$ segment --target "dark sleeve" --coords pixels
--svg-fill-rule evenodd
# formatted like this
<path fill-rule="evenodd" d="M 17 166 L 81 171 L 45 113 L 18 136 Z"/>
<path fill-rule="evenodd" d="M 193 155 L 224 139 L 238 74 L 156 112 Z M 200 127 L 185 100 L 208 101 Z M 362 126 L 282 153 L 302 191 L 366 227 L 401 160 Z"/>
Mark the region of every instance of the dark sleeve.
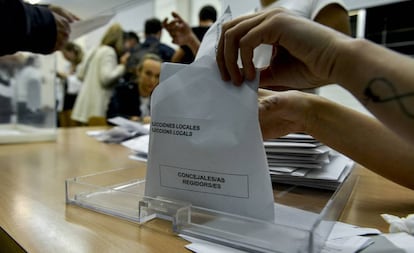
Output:
<path fill-rule="evenodd" d="M 109 102 L 106 114 L 106 118 L 109 119 L 114 117 L 119 116 L 120 104 L 120 102 L 118 98 L 120 92 L 118 87 L 116 87 L 110 99 L 110 102 Z"/>
<path fill-rule="evenodd" d="M 118 116 L 130 119 L 131 116 L 142 116 L 139 108 L 140 104 L 140 101 L 138 93 L 135 87 L 138 84 L 134 84 L 134 88 L 132 89 L 126 84 L 122 84 L 115 87 L 114 91 L 107 108 L 106 117 L 109 119 Z"/>
<path fill-rule="evenodd" d="M 164 60 L 162 61 L 170 62 L 175 51 L 174 49 L 164 44 L 160 44 L 160 48 L 161 58 Z"/>
<path fill-rule="evenodd" d="M 54 17 L 51 11 L 46 7 L 28 4 L 18 0 L 0 0 L 0 31 L 5 37 L 0 42 L 0 55 L 12 54 L 18 51 L 28 51 L 45 54 L 53 52 L 57 36 L 56 25 Z"/>
<path fill-rule="evenodd" d="M 184 55 L 180 62 L 181 63 L 185 64 L 189 64 L 193 62 L 195 58 L 195 56 L 192 51 L 188 46 L 184 45 L 182 45 L 181 48 L 184 52 Z M 199 26 L 201 27 L 192 27 L 192 30 L 200 42 L 201 42 L 205 34 L 209 28 L 210 27 L 203 27 Z"/>

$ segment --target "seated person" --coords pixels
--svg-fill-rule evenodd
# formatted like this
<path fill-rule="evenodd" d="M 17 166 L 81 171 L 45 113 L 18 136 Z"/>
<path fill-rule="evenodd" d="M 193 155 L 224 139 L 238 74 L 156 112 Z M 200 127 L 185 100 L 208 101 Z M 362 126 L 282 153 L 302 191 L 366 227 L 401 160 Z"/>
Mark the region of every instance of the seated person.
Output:
<path fill-rule="evenodd" d="M 158 56 L 154 54 L 146 54 L 138 65 L 137 70 L 137 80 L 123 83 L 116 87 L 110 101 L 106 115 L 108 119 L 119 116 L 136 121 L 141 121 L 148 124 L 150 120 L 150 95 L 159 82 L 159 78 L 161 67 L 162 59 Z"/>

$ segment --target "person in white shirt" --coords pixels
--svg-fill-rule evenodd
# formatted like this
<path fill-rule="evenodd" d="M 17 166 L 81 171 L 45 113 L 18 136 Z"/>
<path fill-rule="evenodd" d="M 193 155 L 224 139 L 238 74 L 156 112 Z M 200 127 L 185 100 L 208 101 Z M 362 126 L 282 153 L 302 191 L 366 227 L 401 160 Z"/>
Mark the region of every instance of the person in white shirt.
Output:
<path fill-rule="evenodd" d="M 294 132 L 302 132 L 308 134 L 382 176 L 406 187 L 414 189 L 414 175 L 413 171 L 414 157 L 414 61 L 411 57 L 394 52 L 364 39 L 355 39 L 316 23 L 290 13 L 284 9 L 274 9 L 269 11 L 239 18 L 224 24 L 217 51 L 217 62 L 223 80 L 230 80 L 237 85 L 241 85 L 244 79 L 253 80 L 256 74 L 256 70 L 252 61 L 253 49 L 263 43 L 273 46 L 272 60 L 268 62 L 266 67 L 260 71 L 260 86 L 270 86 L 275 90 L 314 88 L 333 83 L 337 83 L 349 91 L 372 113 L 374 117 L 358 112 L 316 95 L 292 90 L 274 93 L 260 99 L 259 106 L 259 119 L 264 139 L 276 138 Z M 239 51 L 243 69 L 236 66 Z"/>
<path fill-rule="evenodd" d="M 64 58 L 68 64 L 65 69 L 65 70 L 57 72 L 57 76 L 59 80 L 56 90 L 58 105 L 57 107 L 58 111 L 59 126 L 62 127 L 76 126 L 77 125 L 75 121 L 71 120 L 71 116 L 72 110 L 78 94 L 82 85 L 82 83 L 76 75 L 76 70 L 78 65 L 82 62 L 83 56 L 83 51 L 80 46 L 72 42 L 68 42 L 61 51 Z"/>
<path fill-rule="evenodd" d="M 125 73 L 126 65 L 129 56 L 129 52 L 122 55 L 123 49 L 123 32 L 122 27 L 118 24 L 113 24 L 106 32 L 99 47 L 93 51 L 83 64 L 79 65 L 78 78 L 84 82 L 76 100 L 71 118 L 83 124 L 87 124 L 91 117 L 100 117 L 105 118 L 108 105 L 114 87 L 120 77 Z"/>

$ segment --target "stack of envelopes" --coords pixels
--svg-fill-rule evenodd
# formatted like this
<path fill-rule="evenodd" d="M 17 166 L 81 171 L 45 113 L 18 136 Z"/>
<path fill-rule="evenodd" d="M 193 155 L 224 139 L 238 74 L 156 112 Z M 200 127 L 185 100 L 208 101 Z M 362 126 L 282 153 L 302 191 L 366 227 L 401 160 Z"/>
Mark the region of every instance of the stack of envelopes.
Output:
<path fill-rule="evenodd" d="M 279 138 L 266 141 L 264 143 L 271 177 L 273 182 L 277 182 L 319 188 L 330 189 L 334 190 L 347 176 L 351 170 L 353 163 L 350 159 L 332 149 L 316 140 L 312 136 L 303 134 L 290 134 Z"/>

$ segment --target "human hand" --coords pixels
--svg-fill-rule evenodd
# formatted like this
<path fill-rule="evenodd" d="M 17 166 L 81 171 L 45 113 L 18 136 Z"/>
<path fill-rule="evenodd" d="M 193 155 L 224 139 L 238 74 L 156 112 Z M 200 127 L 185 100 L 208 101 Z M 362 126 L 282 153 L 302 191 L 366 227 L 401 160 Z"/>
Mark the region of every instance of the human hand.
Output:
<path fill-rule="evenodd" d="M 167 17 L 163 22 L 163 27 L 168 31 L 173 40 L 172 42 L 180 46 L 185 45 L 191 44 L 195 40 L 199 42 L 197 37 L 196 37 L 188 23 L 183 20 L 180 15 L 175 12 L 172 12 L 173 19 L 170 23 Z"/>
<path fill-rule="evenodd" d="M 313 102 L 317 99 L 315 95 L 310 94 L 298 91 L 272 92 L 272 96 L 269 91 L 265 91 L 259 98 L 259 118 L 262 134 L 264 140 L 268 139 L 277 138 L 285 135 L 291 133 L 306 132 L 311 119 L 313 118 Z"/>
<path fill-rule="evenodd" d="M 57 77 L 63 80 L 67 79 L 67 77 L 68 77 L 66 73 L 59 71 L 57 71 L 56 74 Z"/>
<path fill-rule="evenodd" d="M 146 116 L 142 119 L 142 123 L 144 124 L 148 124 L 151 123 L 151 117 L 150 116 Z"/>
<path fill-rule="evenodd" d="M 49 4 L 48 9 L 57 14 L 63 17 L 70 23 L 77 21 L 81 20 L 80 19 L 79 17 L 67 10 L 59 6 L 54 5 L 50 5 Z"/>
<path fill-rule="evenodd" d="M 128 60 L 131 55 L 130 52 L 127 52 L 123 54 L 120 58 L 120 63 L 124 65 L 126 65 Z"/>
<path fill-rule="evenodd" d="M 332 70 L 335 66 L 340 41 L 348 37 L 316 23 L 293 15 L 282 9 L 275 9 L 242 17 L 224 24 L 217 52 L 217 61 L 223 80 L 230 81 L 239 86 L 245 78 L 252 81 L 255 77 L 255 67 L 253 63 L 253 50 L 261 44 L 268 44 L 273 46 L 272 58 L 267 67 L 261 70 L 260 87 L 270 87 L 274 89 L 286 89 L 286 87 L 299 89 L 312 88 L 326 84 L 330 82 Z M 239 48 L 243 69 L 239 70 L 237 62 Z"/>
<path fill-rule="evenodd" d="M 57 36 L 54 50 L 58 50 L 62 48 L 67 43 L 70 33 L 70 23 L 71 23 L 76 21 L 80 19 L 75 15 L 63 8 L 58 6 L 52 5 L 47 6 L 54 16 L 56 24 Z"/>
<path fill-rule="evenodd" d="M 141 120 L 142 119 L 138 116 L 131 116 L 128 118 L 132 121 L 140 122 Z"/>

